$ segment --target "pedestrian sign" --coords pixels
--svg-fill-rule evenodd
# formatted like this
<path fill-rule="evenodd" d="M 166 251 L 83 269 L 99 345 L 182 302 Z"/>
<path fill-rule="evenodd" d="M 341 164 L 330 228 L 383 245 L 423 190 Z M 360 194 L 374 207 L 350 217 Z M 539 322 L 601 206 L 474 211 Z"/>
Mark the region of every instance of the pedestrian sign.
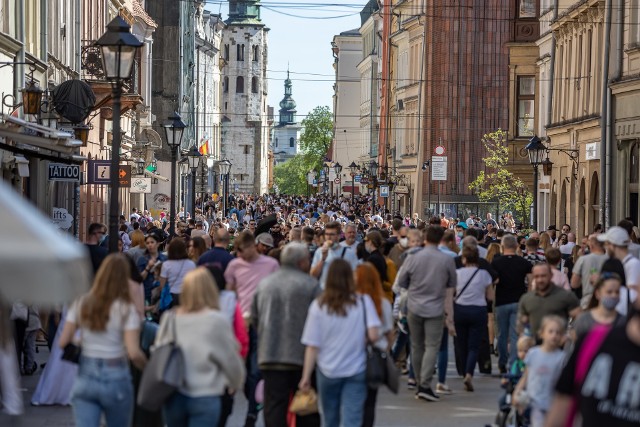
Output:
<path fill-rule="evenodd" d="M 387 185 L 384 185 L 380 186 L 380 197 L 389 197 L 389 186 Z"/>

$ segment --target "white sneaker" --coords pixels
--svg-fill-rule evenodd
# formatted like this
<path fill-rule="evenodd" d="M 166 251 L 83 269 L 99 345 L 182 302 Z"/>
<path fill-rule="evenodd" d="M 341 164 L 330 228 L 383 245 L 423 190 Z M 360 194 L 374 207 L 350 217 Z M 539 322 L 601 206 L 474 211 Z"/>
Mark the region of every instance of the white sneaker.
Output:
<path fill-rule="evenodd" d="M 441 394 L 452 394 L 453 392 L 446 384 L 438 383 L 437 384 L 436 389 L 436 393 Z"/>

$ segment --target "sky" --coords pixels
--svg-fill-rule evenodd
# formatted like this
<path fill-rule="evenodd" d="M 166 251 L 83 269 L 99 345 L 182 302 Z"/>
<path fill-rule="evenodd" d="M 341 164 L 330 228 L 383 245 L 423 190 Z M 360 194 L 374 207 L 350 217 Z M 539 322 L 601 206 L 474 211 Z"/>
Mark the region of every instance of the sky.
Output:
<path fill-rule="evenodd" d="M 335 78 L 331 45 L 334 36 L 344 31 L 360 27 L 360 13 L 367 0 L 261 0 L 261 19 L 270 30 L 268 34 L 268 104 L 274 107 L 276 116 L 279 109 L 278 105 L 284 95 L 284 84 L 288 65 L 293 86 L 293 98 L 297 104 L 298 123 L 317 106 L 327 106 L 332 109 L 333 86 Z M 228 16 L 228 3 L 208 0 L 205 8 L 214 13 L 221 12 L 225 20 Z"/>

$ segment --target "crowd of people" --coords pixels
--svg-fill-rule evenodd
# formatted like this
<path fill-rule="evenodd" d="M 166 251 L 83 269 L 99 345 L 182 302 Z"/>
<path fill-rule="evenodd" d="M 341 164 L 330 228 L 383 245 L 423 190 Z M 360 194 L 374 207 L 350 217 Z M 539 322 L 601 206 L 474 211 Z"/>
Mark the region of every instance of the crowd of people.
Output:
<path fill-rule="evenodd" d="M 146 211 L 121 218 L 120 254 L 107 254 L 105 224 L 90 224 L 86 244 L 96 276 L 91 291 L 64 310 L 53 344 L 52 353 L 33 400 L 37 404 L 72 404 L 77 426 L 98 426 L 103 415 L 108 425 L 225 426 L 233 410 L 234 396 L 242 390 L 248 402 L 244 426 L 254 426 L 262 410 L 266 427 L 299 426 L 374 426 L 378 389 L 366 382 L 367 342 L 388 353 L 407 376 L 406 387 L 420 400 L 434 402 L 459 391 L 447 384 L 448 347 L 453 336 L 456 367 L 466 393 L 473 393 L 476 372 L 491 373 L 493 355 L 504 385 L 511 384 L 509 399 L 518 418 L 532 426 L 563 426 L 581 413 L 583 426 L 636 425 L 640 420 L 640 364 L 640 303 L 636 300 L 640 279 L 638 230 L 628 218 L 603 233 L 599 226 L 591 235 L 577 237 L 569 224 L 540 231 L 519 229 L 509 212 L 496 221 L 489 212 L 484 218 L 452 218 L 444 214 L 430 218 L 370 211 L 368 199 L 284 197 L 278 196 L 232 196 L 227 213 L 207 205 L 193 216 L 181 209 L 175 235 L 170 236 L 167 214 L 154 221 Z M 135 404 L 139 377 L 153 351 L 147 343 L 155 333 L 155 347 L 173 339 L 185 355 L 185 384 L 163 404 L 162 410 L 151 414 Z M 288 411 L 294 393 L 317 391 L 319 413 L 296 415 Z M 50 361 L 75 342 L 82 350 L 78 365 Z M 28 374 L 31 363 L 26 350 L 25 326 L 16 341 L 22 374 Z M 54 389 L 51 384 L 61 378 L 74 378 Z"/>

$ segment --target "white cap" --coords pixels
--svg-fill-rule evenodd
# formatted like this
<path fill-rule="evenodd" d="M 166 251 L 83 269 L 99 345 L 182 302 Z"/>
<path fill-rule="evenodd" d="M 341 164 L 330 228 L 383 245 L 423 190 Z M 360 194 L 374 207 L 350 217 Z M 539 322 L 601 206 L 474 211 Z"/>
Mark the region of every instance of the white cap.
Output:
<path fill-rule="evenodd" d="M 605 233 L 598 235 L 597 239 L 601 242 L 608 242 L 616 246 L 627 247 L 630 243 L 630 238 L 626 230 L 618 226 L 612 227 Z"/>

